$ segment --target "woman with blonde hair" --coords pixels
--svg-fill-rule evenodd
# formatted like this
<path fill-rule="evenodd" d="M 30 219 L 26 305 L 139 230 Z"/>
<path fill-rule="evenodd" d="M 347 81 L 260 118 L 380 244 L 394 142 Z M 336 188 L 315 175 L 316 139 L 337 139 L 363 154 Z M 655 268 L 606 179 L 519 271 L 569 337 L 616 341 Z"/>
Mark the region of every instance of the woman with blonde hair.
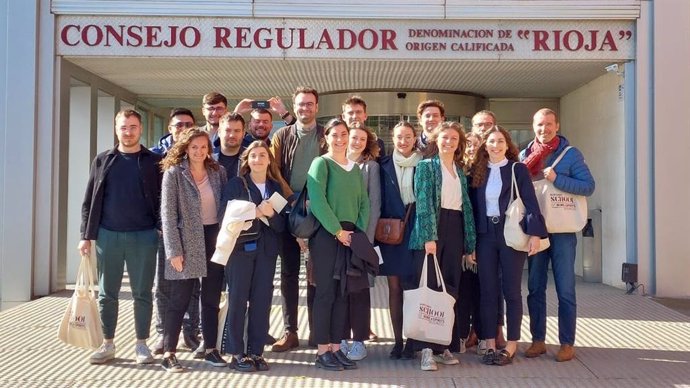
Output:
<path fill-rule="evenodd" d="M 165 269 L 165 278 L 171 281 L 171 293 L 164 330 L 164 353 L 162 367 L 169 372 L 180 372 L 184 370 L 175 355 L 182 319 L 189 303 L 195 282 L 201 277 L 201 310 L 203 338 L 206 345 L 205 361 L 214 366 L 227 366 L 215 347 L 217 332 L 219 304 L 224 275 L 224 267 L 210 261 L 214 251 L 219 227 L 218 213 L 221 190 L 227 179 L 226 172 L 210 155 L 212 146 L 208 133 L 195 127 L 184 132 L 180 140 L 175 143 L 161 163 L 164 172 L 162 186 L 161 211 L 163 235 L 168 264 Z"/>

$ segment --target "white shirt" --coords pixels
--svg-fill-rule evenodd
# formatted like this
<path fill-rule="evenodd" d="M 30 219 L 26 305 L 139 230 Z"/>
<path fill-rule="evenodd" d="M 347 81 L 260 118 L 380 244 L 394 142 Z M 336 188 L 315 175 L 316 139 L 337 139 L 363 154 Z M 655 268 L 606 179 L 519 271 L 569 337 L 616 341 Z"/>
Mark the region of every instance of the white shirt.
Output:
<path fill-rule="evenodd" d="M 441 162 L 442 176 L 441 205 L 441 208 L 452 210 L 462 210 L 462 191 L 460 178 L 457 175 L 453 176 Z"/>
<path fill-rule="evenodd" d="M 486 203 L 486 208 L 487 216 L 500 216 L 499 199 L 502 188 L 502 182 L 500 168 L 507 165 L 508 159 L 504 159 L 497 163 L 488 162 L 489 171 L 490 170 L 485 193 Z"/>

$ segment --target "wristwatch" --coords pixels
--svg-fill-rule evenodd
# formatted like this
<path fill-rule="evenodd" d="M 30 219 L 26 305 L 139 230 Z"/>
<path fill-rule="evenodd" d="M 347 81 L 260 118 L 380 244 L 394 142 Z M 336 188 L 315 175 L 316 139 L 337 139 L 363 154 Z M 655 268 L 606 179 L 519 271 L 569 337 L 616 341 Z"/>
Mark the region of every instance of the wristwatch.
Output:
<path fill-rule="evenodd" d="M 288 111 L 287 110 L 284 114 L 280 115 L 281 119 L 283 119 L 283 120 L 290 115 L 290 112 Z"/>

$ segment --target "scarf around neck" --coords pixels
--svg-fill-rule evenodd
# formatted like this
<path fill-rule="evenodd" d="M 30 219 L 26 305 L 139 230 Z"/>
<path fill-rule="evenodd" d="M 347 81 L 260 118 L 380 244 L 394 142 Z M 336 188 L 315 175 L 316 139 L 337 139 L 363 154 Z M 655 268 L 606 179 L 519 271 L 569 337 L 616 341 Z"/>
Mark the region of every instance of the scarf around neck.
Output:
<path fill-rule="evenodd" d="M 530 148 L 530 153 L 524 161 L 530 172 L 531 177 L 534 177 L 540 174 L 545 167 L 544 162 L 548 156 L 558 148 L 560 141 L 560 137 L 556 136 L 552 140 L 546 143 L 542 143 L 535 139 Z"/>
<path fill-rule="evenodd" d="M 392 157 L 394 164 L 398 184 L 400 188 L 401 199 L 404 205 L 406 205 L 415 202 L 414 187 L 413 185 L 414 169 L 418 163 L 422 159 L 422 155 L 418 152 L 414 152 L 408 157 L 404 156 L 396 150 L 393 151 Z"/>

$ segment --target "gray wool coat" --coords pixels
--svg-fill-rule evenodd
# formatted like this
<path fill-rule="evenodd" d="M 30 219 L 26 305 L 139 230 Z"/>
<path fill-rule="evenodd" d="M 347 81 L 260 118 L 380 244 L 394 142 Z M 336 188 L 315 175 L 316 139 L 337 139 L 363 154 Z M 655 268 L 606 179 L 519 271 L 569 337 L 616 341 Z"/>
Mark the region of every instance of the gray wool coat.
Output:
<path fill-rule="evenodd" d="M 165 278 L 171 280 L 189 279 L 207 276 L 207 271 L 204 232 L 201 214 L 201 205 L 200 194 L 190 170 L 188 161 L 184 160 L 181 164 L 172 167 L 164 172 L 162 185 L 161 212 L 163 235 L 165 250 L 167 259 L 177 256 L 184 256 L 183 272 L 177 272 L 170 263 L 166 261 L 165 272 Z M 227 181 L 226 171 L 221 167 L 218 171 L 207 170 L 210 182 L 215 198 L 217 209 L 220 209 L 221 190 Z"/>

